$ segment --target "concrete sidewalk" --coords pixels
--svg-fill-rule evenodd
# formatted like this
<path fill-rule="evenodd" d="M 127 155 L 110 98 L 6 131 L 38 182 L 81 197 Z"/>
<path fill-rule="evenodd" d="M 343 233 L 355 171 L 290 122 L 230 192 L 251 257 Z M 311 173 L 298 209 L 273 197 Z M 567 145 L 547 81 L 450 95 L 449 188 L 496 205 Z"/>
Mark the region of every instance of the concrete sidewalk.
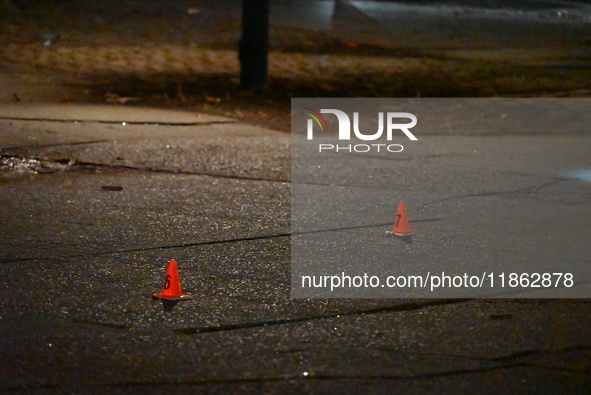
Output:
<path fill-rule="evenodd" d="M 425 393 L 588 393 L 591 389 L 591 306 L 587 300 L 538 299 L 478 300 L 294 299 L 290 297 L 290 136 L 227 119 L 185 112 L 127 107 L 62 104 L 0 105 L 0 335 L 0 389 L 4 392 L 192 393 L 199 391 L 210 393 L 392 392 Z M 195 298 L 172 306 L 150 297 L 161 290 L 168 260 L 177 259 L 184 291 Z M 589 183 L 573 182 L 568 190 L 530 191 L 542 200 L 554 193 L 555 203 L 565 207 L 589 202 Z M 454 136 L 445 155 L 472 144 L 487 144 L 491 136 Z M 439 164 L 456 169 L 448 173 L 459 195 L 462 191 L 461 173 L 453 160 Z M 536 136 L 539 145 L 559 141 L 567 147 L 573 136 Z M 408 168 L 428 182 L 422 168 Z M 590 137 L 577 136 L 584 148 Z M 572 232 L 590 232 L 584 225 Z M 502 177 L 492 169 L 488 178 Z"/>

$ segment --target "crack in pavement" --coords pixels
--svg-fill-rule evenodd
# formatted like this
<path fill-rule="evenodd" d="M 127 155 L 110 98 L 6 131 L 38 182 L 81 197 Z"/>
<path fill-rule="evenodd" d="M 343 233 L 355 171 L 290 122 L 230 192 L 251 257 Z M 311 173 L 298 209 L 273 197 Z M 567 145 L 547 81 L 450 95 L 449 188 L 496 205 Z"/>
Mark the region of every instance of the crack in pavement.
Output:
<path fill-rule="evenodd" d="M 493 361 L 512 361 L 516 360 L 533 355 L 542 354 L 556 354 L 566 352 L 580 351 L 587 350 L 591 350 L 591 345 L 574 345 L 566 347 L 559 349 L 547 349 L 535 350 L 537 349 L 524 350 L 517 352 L 498 357 L 488 358 Z"/>
<path fill-rule="evenodd" d="M 203 385 L 244 384 L 281 383 L 285 382 L 304 381 L 311 381 L 315 380 L 322 381 L 353 380 L 400 380 L 409 381 L 430 379 L 434 378 L 451 377 L 458 375 L 485 373 L 498 370 L 520 368 L 524 367 L 537 368 L 544 368 L 519 364 L 507 364 L 502 366 L 485 367 L 470 369 L 458 369 L 439 372 L 418 374 L 414 375 L 390 375 L 386 374 L 374 375 L 326 375 L 321 374 L 317 375 L 311 374 L 305 376 L 301 374 L 280 377 L 252 378 L 205 379 L 199 380 L 167 381 L 126 382 L 118 383 L 87 384 L 73 385 L 50 385 L 22 386 L 6 388 L 8 391 L 12 391 L 26 389 L 58 389 L 65 390 L 69 388 L 73 390 L 81 386 L 85 388 L 118 388 L 122 387 L 177 386 L 205 386 Z M 585 372 L 576 371 L 572 373 L 583 373 Z"/>
<path fill-rule="evenodd" d="M 65 259 L 91 257 L 128 253 L 142 252 L 169 249 L 193 247 L 221 244 L 271 239 L 282 238 L 288 238 L 293 236 L 297 236 L 330 232 L 345 231 L 350 230 L 381 227 L 388 226 L 392 226 L 391 222 L 388 223 L 354 226 L 330 229 L 324 229 L 308 231 L 283 233 L 268 235 L 263 235 L 239 238 L 219 240 L 214 240 L 199 242 L 147 247 L 142 248 L 107 251 L 83 254 L 73 254 L 47 258 L 45 257 L 35 257 L 11 259 L 4 259 L 0 258 L 0 264 L 5 264 L 37 261 L 47 259 Z M 410 223 L 429 222 L 433 222 L 443 220 L 442 218 L 433 218 L 429 219 L 411 220 Z"/>
<path fill-rule="evenodd" d="M 520 189 L 508 191 L 493 191 L 474 193 L 470 193 L 462 195 L 452 196 L 447 197 L 421 204 L 417 207 L 417 211 L 419 211 L 430 205 L 446 201 L 471 197 L 482 197 L 497 196 L 518 195 L 522 195 L 533 194 L 538 192 L 544 188 L 548 186 L 553 185 L 564 182 L 571 181 L 570 179 L 564 179 L 560 178 L 558 179 L 554 179 L 537 186 L 528 187 Z"/>
<path fill-rule="evenodd" d="M 140 125 L 144 126 L 148 125 L 165 126 L 205 126 L 221 124 L 233 124 L 236 122 L 231 120 L 225 121 L 214 121 L 192 122 L 171 122 L 149 121 L 124 121 L 126 120 L 118 121 L 95 120 L 69 119 L 47 118 L 12 117 L 0 116 L 0 120 L 24 121 L 45 122 L 70 123 L 92 123 L 105 124 L 132 125 Z"/>
<path fill-rule="evenodd" d="M 270 320 L 246 323 L 238 324 L 229 324 L 201 327 L 178 328 L 174 331 L 187 335 L 191 335 L 215 332 L 221 332 L 245 329 L 265 327 L 288 324 L 313 321 L 351 316 L 375 314 L 415 310 L 419 310 L 428 307 L 452 304 L 465 303 L 473 299 L 441 299 L 421 302 L 410 302 L 392 306 L 348 312 L 334 313 L 323 315 L 290 319 Z"/>
<path fill-rule="evenodd" d="M 52 148 L 56 147 L 69 146 L 73 146 L 90 144 L 105 143 L 112 142 L 112 140 L 90 140 L 86 141 L 63 143 L 52 143 L 35 145 L 6 147 L 0 148 L 0 153 L 3 152 L 10 153 L 8 152 L 14 151 L 32 149 Z M 23 155 L 12 155 L 10 156 L 22 159 L 26 159 Z M 54 160 L 47 160 L 48 162 L 55 161 L 61 161 L 53 159 Z M 39 158 L 29 158 L 33 159 L 44 160 Z"/>
<path fill-rule="evenodd" d="M 291 232 L 288 236 L 298 236 L 315 234 L 322 233 L 334 232 L 352 230 L 360 229 L 364 229 L 391 226 L 393 225 L 393 221 L 390 222 L 377 224 L 359 225 L 343 227 L 338 228 L 322 229 L 313 230 L 307 231 Z M 436 222 L 444 219 L 442 218 L 426 218 L 428 219 L 409 220 L 410 224 L 411 223 Z"/>
<path fill-rule="evenodd" d="M 319 181 L 315 182 L 305 181 L 293 182 L 293 184 L 300 185 L 323 186 L 330 186 L 351 188 L 387 190 L 391 189 L 384 185 L 359 185 L 348 183 L 328 182 Z M 409 160 L 426 159 L 431 156 L 436 157 L 450 156 L 453 154 L 443 154 L 440 155 L 414 156 L 410 158 L 399 159 L 387 158 L 375 156 L 367 156 L 368 158 L 386 160 L 393 160 L 398 161 Z M 536 174 L 505 170 L 498 170 L 494 173 L 499 174 L 515 175 L 523 177 L 535 178 L 540 176 Z M 550 180 L 537 189 L 541 189 L 549 184 L 562 182 L 573 181 L 573 178 L 557 177 L 546 177 Z M 500 194 L 520 193 L 528 189 L 526 188 L 522 190 L 503 192 L 497 192 Z M 461 168 L 465 168 L 465 164 L 457 164 L 449 163 L 448 165 Z M 441 200 L 446 200 L 472 195 L 459 195 L 461 196 L 449 197 Z M 480 171 L 491 171 L 487 168 L 478 168 L 478 167 L 473 170 Z M 362 157 L 362 155 L 350 154 L 351 157 Z M 427 204 L 435 203 L 440 201 L 435 201 Z M 495 194 L 495 192 L 490 192 L 491 194 Z"/>
<path fill-rule="evenodd" d="M 213 171 L 193 171 L 178 169 L 157 168 L 148 166 L 143 167 L 141 166 L 135 166 L 119 165 L 90 162 L 77 162 L 72 166 L 79 166 L 83 168 L 107 168 L 117 170 L 121 169 L 126 170 L 158 173 L 199 176 L 204 176 L 216 178 L 223 178 L 240 180 L 253 181 L 270 182 L 289 183 L 289 181 L 278 179 L 231 174 Z"/>
<path fill-rule="evenodd" d="M 271 239 L 285 237 L 290 237 L 291 233 L 284 233 L 282 234 L 257 236 L 231 239 L 206 241 L 202 242 L 188 243 L 140 248 L 98 252 L 94 253 L 80 254 L 74 254 L 55 257 L 51 257 L 50 259 L 63 259 L 78 258 L 102 256 L 109 255 L 126 253 L 130 253 L 150 251 L 170 249 L 191 247 L 220 244 L 249 241 Z M 30 258 L 24 258 L 5 260 L 0 258 L 0 264 L 5 264 L 23 262 L 27 262 L 43 260 L 49 258 L 41 257 L 32 257 Z"/>
<path fill-rule="evenodd" d="M 421 207 L 443 201 L 459 198 L 475 196 L 486 196 L 530 193 L 534 193 L 545 187 L 554 183 L 573 181 L 573 179 L 565 178 L 560 178 L 556 177 L 540 186 L 530 187 L 512 191 L 488 192 L 474 193 L 443 198 L 432 202 L 424 203 Z M 290 183 L 296 185 L 327 186 L 362 189 L 377 190 L 391 190 L 394 188 L 390 188 L 384 185 L 365 185 L 345 183 L 330 182 L 294 181 Z M 531 177 L 535 177 L 534 175 L 530 175 Z M 401 189 L 397 188 L 398 192 Z M 528 190 L 533 189 L 533 192 Z"/>
<path fill-rule="evenodd" d="M 273 320 L 258 321 L 238 324 L 230 324 L 202 327 L 176 328 L 174 331 L 184 335 L 190 335 L 246 329 L 259 328 L 305 322 L 317 321 L 327 319 L 354 316 L 419 310 L 429 307 L 466 303 L 475 299 L 436 299 L 419 302 L 410 302 L 384 307 L 346 312 L 333 313 L 316 316 L 311 316 Z M 73 320 L 72 322 L 76 324 L 92 325 L 108 327 L 119 329 L 125 329 L 134 328 L 132 326 L 119 323 L 81 320 Z"/>
<path fill-rule="evenodd" d="M 504 362 L 513 361 L 516 365 L 528 367 L 532 367 L 571 372 L 578 373 L 589 373 L 584 370 L 568 368 L 553 366 L 541 365 L 537 363 L 527 362 L 515 362 L 520 359 L 534 355 L 553 354 L 558 354 L 581 351 L 591 350 L 591 345 L 573 345 L 557 349 L 537 349 L 524 350 L 496 357 L 485 357 L 470 355 L 446 354 L 422 352 L 417 352 L 394 349 L 380 348 L 375 350 L 386 352 L 424 356 L 449 358 L 496 362 Z"/>
<path fill-rule="evenodd" d="M 287 180 L 231 174 L 214 171 L 193 171 L 178 169 L 170 169 L 145 166 L 132 166 L 120 164 L 114 164 L 80 161 L 76 161 L 72 159 L 46 159 L 21 155 L 12 154 L 10 155 L 2 155 L 1 159 L 6 162 L 12 159 L 17 159 L 23 162 L 39 162 L 27 166 L 32 170 L 41 174 L 50 174 L 65 171 L 69 172 L 82 171 L 93 169 L 110 169 L 115 171 L 120 170 L 184 175 L 214 177 L 212 178 L 222 178 L 251 181 L 287 183 L 291 182 Z M 49 144 L 42 146 L 28 146 L 0 149 L 0 152 L 32 148 L 40 148 L 58 146 L 78 145 L 95 143 L 110 142 L 110 140 L 99 140 L 95 141 L 63 144 Z"/>
<path fill-rule="evenodd" d="M 73 323 L 78 324 L 87 325 L 91 325 L 107 327 L 118 329 L 125 329 L 129 327 L 124 324 L 113 323 L 103 322 L 88 321 L 80 320 L 74 320 Z"/>
<path fill-rule="evenodd" d="M 404 354 L 420 355 L 432 357 L 458 358 L 482 361 L 499 362 L 500 366 L 481 367 L 470 369 L 454 369 L 445 371 L 410 375 L 379 374 L 375 375 L 331 375 L 327 374 L 295 375 L 278 377 L 190 380 L 170 382 L 141 382 L 107 383 L 83 386 L 97 388 L 110 387 L 168 385 L 204 385 L 227 384 L 267 383 L 300 380 L 417 380 L 468 374 L 474 374 L 503 369 L 524 368 L 530 368 L 562 371 L 579 374 L 589 374 L 589 371 L 529 363 L 517 362 L 507 364 L 508 361 L 513 361 L 536 354 L 556 354 L 588 350 L 591 349 L 591 345 L 572 345 L 558 349 L 524 350 L 497 357 L 481 357 L 465 355 L 426 353 L 399 350 L 377 349 L 378 351 L 393 352 Z M 323 316 L 288 320 L 270 321 L 277 325 L 284 323 L 293 323 L 330 318 L 337 318 L 343 316 L 374 314 L 378 313 L 414 310 L 433 306 L 468 302 L 474 299 L 446 299 L 421 303 L 415 302 L 406 303 L 401 305 L 346 313 L 336 313 Z M 63 389 L 73 387 L 68 385 L 38 385 L 36 386 L 23 386 L 11 387 L 10 390 L 37 388 L 46 388 Z M 74 321 L 76 323 L 107 326 L 120 329 L 125 327 L 117 324 Z M 218 332 L 222 330 L 208 330 L 197 333 Z M 247 323 L 244 328 L 250 328 L 255 326 Z M 231 329 L 242 329 L 236 325 Z M 186 329 L 176 330 L 184 333 Z M 269 326 L 269 324 L 257 325 L 260 326 Z"/>

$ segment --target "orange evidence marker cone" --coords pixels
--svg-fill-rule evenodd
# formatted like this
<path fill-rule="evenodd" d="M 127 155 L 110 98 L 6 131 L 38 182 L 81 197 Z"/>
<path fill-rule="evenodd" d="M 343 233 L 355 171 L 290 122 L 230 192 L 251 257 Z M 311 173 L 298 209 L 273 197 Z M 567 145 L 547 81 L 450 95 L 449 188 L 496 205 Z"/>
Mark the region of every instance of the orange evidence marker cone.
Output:
<path fill-rule="evenodd" d="M 416 233 L 412 232 L 409 226 L 408 217 L 404 201 L 401 201 L 398 207 L 394 224 L 392 231 L 386 231 L 386 234 L 393 234 L 397 236 L 407 236 L 416 235 Z"/>
<path fill-rule="evenodd" d="M 192 299 L 192 295 L 183 294 L 182 291 L 178 271 L 176 260 L 172 259 L 169 263 L 166 275 L 164 286 L 161 294 L 154 294 L 153 297 L 157 299 L 161 299 L 174 301 L 181 300 Z"/>

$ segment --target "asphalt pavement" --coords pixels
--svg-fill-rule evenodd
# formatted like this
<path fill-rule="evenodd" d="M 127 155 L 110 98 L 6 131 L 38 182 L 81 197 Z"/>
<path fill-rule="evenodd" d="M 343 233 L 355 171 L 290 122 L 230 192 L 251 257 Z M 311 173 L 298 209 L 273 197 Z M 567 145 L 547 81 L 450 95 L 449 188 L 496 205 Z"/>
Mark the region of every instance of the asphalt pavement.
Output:
<path fill-rule="evenodd" d="M 290 292 L 290 135 L 223 118 L 187 112 L 124 106 L 16 103 L 0 105 L 0 278 L 0 391 L 18 393 L 72 392 L 77 393 L 193 393 L 197 391 L 208 393 L 361 393 L 588 393 L 591 388 L 591 303 L 586 299 L 292 299 Z M 477 204 L 507 204 L 513 216 L 532 218 L 531 211 L 551 207 L 571 213 L 556 231 L 569 232 L 575 242 L 567 248 L 585 259 L 587 248 L 576 243 L 589 235 L 589 182 L 585 177 L 561 173 L 565 168 L 585 169 L 590 138 L 583 134 L 555 136 L 424 136 L 415 167 L 407 164 L 408 179 L 432 187 L 425 197 L 404 184 L 414 203 L 432 200 L 444 185 L 454 185 L 450 195 L 474 194 L 465 198 L 462 221 L 482 222 Z M 170 304 L 151 298 L 161 291 L 169 259 L 177 260 L 183 290 L 195 299 Z M 527 175 L 540 167 L 530 145 L 561 159 L 562 168 Z M 520 141 L 501 164 L 495 159 L 501 139 Z M 423 233 L 446 232 L 446 221 L 417 223 Z M 487 193 L 466 192 L 483 175 Z M 444 212 L 455 204 L 451 200 L 424 209 Z M 466 155 L 469 150 L 496 146 L 488 155 Z M 551 244 L 550 259 L 560 259 L 561 244 Z M 436 166 L 439 170 L 430 177 L 424 166 Z M 562 180 L 541 187 L 548 176 Z M 480 168 L 475 176 L 460 170 Z M 544 222 L 531 223 L 532 231 Z"/>

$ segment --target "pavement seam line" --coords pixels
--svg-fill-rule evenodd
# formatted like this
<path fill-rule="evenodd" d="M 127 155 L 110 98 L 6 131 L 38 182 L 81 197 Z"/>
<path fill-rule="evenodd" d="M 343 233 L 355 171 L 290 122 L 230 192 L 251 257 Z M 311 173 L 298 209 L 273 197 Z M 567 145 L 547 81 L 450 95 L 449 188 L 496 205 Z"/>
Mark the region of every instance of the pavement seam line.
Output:
<path fill-rule="evenodd" d="M 42 118 L 12 117 L 0 116 L 0 120 L 24 121 L 43 122 L 72 123 L 88 123 L 128 125 L 136 125 L 149 126 L 153 125 L 158 126 L 207 126 L 221 124 L 233 124 L 237 122 L 231 120 L 227 121 L 214 121 L 192 122 L 171 122 L 149 121 L 127 121 L 123 120 L 119 121 L 94 120 L 70 119 Z"/>
<path fill-rule="evenodd" d="M 189 243 L 184 243 L 173 245 L 158 246 L 134 249 L 107 251 L 85 254 L 76 254 L 53 257 L 49 259 L 63 259 L 100 256 L 124 253 L 129 253 L 160 250 L 161 249 L 168 249 L 194 247 L 229 243 L 262 240 L 298 236 L 322 233 L 343 231 L 359 229 L 383 227 L 384 226 L 392 226 L 391 222 L 387 223 L 344 227 L 331 229 L 325 229 L 286 233 L 282 233 L 271 235 L 264 235 L 230 239 L 220 240 L 213 240 L 201 242 Z M 44 257 L 32 257 L 30 258 L 7 259 L 5 260 L 0 258 L 0 264 L 5 264 L 36 261 L 48 259 Z M 411 220 L 410 223 L 429 222 L 433 222 L 443 220 L 443 218 Z"/>

